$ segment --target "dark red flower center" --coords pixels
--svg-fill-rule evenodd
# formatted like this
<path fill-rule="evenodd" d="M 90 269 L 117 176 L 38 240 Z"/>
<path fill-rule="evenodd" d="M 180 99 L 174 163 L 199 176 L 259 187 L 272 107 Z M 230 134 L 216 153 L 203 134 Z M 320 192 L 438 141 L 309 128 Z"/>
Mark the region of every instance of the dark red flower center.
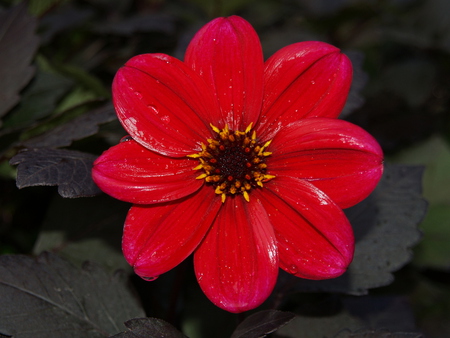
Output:
<path fill-rule="evenodd" d="M 254 131 L 252 133 L 252 123 L 243 131 L 234 131 L 229 129 L 227 125 L 221 130 L 211 124 L 211 127 L 217 135 L 214 139 L 208 139 L 208 144 L 202 144 L 202 151 L 188 156 L 199 160 L 200 164 L 193 169 L 204 171 L 196 179 L 204 179 L 206 183 L 214 188 L 216 194 L 221 195 L 223 203 L 228 195 L 242 194 L 245 199 L 249 202 L 249 191 L 254 188 L 259 187 L 263 187 L 263 183 L 271 180 L 275 176 L 267 174 L 267 169 L 266 158 L 273 153 L 264 150 L 271 144 L 271 140 L 263 144 L 259 144 Z"/>

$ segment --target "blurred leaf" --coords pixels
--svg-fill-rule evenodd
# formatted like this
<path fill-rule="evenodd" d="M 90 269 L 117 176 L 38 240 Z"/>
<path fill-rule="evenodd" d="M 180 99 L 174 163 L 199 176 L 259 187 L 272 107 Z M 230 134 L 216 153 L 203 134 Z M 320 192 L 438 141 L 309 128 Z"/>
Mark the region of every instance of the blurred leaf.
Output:
<path fill-rule="evenodd" d="M 82 269 L 78 269 L 56 255 L 48 253 L 44 253 L 37 258 L 21 255 L 6 255 L 0 256 L 0 298 L 2 302 L 0 309 L 0 333 L 4 335 L 12 335 L 17 338 L 30 337 L 36 338 L 43 337 L 61 338 L 80 337 L 104 337 L 123 330 L 123 322 L 129 318 L 143 315 L 142 309 L 130 290 L 126 289 L 126 278 L 120 273 L 111 276 L 92 263 L 86 263 Z"/>
<path fill-rule="evenodd" d="M 29 12 L 36 16 L 40 16 L 53 7 L 60 4 L 64 2 L 67 2 L 69 0 L 29 0 Z"/>
<path fill-rule="evenodd" d="M 411 107 L 417 107 L 425 103 L 426 100 L 430 97 L 435 86 L 437 70 L 434 64 L 431 60 L 407 59 L 392 65 L 383 71 L 380 77 L 380 81 L 374 86 L 374 90 L 379 90 L 388 91 L 396 94 L 403 98 L 409 105 Z M 377 84 L 379 88 L 375 88 Z"/>
<path fill-rule="evenodd" d="M 427 203 L 422 197 L 421 191 L 423 167 L 386 165 L 383 177 L 374 192 L 367 199 L 355 206 L 345 211 L 354 229 L 356 242 L 354 259 L 346 273 L 335 279 L 316 281 L 300 279 L 287 274 L 282 274 L 284 281 L 280 286 L 289 281 L 295 284 L 295 291 L 336 292 L 357 295 L 363 295 L 368 293 L 368 289 L 387 285 L 393 281 L 393 272 L 398 270 L 412 259 L 411 248 L 421 239 L 421 233 L 418 229 L 418 225 L 422 220 L 427 210 Z"/>
<path fill-rule="evenodd" d="M 110 337 L 119 338 L 146 338 L 150 337 L 179 338 L 186 338 L 186 336 L 179 331 L 168 323 L 160 319 L 154 318 L 137 318 L 126 321 L 125 325 L 130 330 Z"/>
<path fill-rule="evenodd" d="M 23 143 L 24 146 L 30 148 L 40 148 L 45 147 L 56 148 L 69 146 L 73 141 L 82 139 L 97 133 L 99 128 L 98 125 L 115 120 L 116 118 L 115 110 L 111 104 L 107 104 L 107 105 L 90 112 L 84 114 L 76 118 L 65 124 L 59 126 L 41 135 L 29 139 Z"/>
<path fill-rule="evenodd" d="M 421 226 L 424 233 L 424 240 L 418 246 L 415 251 L 414 262 L 420 266 L 425 267 L 446 270 L 450 269 L 450 206 L 446 205 L 437 205 L 435 206 L 431 206 L 427 216 Z"/>
<path fill-rule="evenodd" d="M 13 157 L 9 163 L 13 165 L 18 165 L 17 172 L 17 179 L 16 183 L 19 189 L 32 186 L 53 186 L 58 185 L 58 191 L 61 196 L 71 198 L 87 196 L 91 196 L 100 193 L 100 189 L 94 183 L 91 176 L 91 171 L 93 162 L 98 156 L 71 150 L 59 149 L 39 148 L 41 149 L 29 149 L 22 152 Z"/>
<path fill-rule="evenodd" d="M 102 195 L 87 199 L 65 199 L 56 195 L 51 202 L 33 250 L 34 254 L 38 254 L 44 251 L 49 251 L 57 253 L 63 257 L 78 265 L 87 260 L 96 262 L 111 271 L 118 269 L 131 270 L 131 268 L 125 260 L 121 248 L 121 241 L 124 221 L 129 208 L 129 204 L 114 199 L 102 193 Z"/>
<path fill-rule="evenodd" d="M 353 78 L 349 94 L 345 105 L 340 115 L 340 118 L 344 118 L 360 107 L 364 104 L 364 99 L 361 94 L 366 85 L 368 80 L 368 76 L 366 72 L 365 73 L 363 69 L 364 53 L 354 51 L 350 51 L 345 53 L 350 59 L 352 63 L 353 69 Z"/>
<path fill-rule="evenodd" d="M 365 329 L 363 330 L 359 330 L 352 332 L 348 330 L 342 331 L 333 338 L 424 338 L 424 335 L 420 333 L 393 332 L 384 329 L 374 330 Z"/>
<path fill-rule="evenodd" d="M 54 36 L 64 31 L 81 25 L 85 22 L 95 13 L 91 7 L 86 7 L 78 8 L 70 2 L 66 2 L 43 16 L 40 21 L 40 27 L 42 31 L 40 35 L 43 44 L 50 43 Z"/>
<path fill-rule="evenodd" d="M 24 92 L 22 100 L 18 106 L 12 110 L 8 117 L 4 122 L 4 128 L 22 128 L 31 126 L 35 121 L 51 114 L 55 108 L 58 102 L 66 91 L 71 87 L 72 81 L 58 74 L 45 71 L 39 71 L 34 80 L 28 88 Z"/>
<path fill-rule="evenodd" d="M 338 301 L 334 297 L 334 301 L 338 304 L 327 304 L 322 299 L 318 305 L 323 312 L 325 306 L 336 308 L 334 312 L 326 316 L 314 315 L 298 315 L 285 326 L 278 330 L 276 334 L 286 338 L 298 338 L 337 337 L 341 338 L 348 337 L 361 337 L 373 338 L 390 337 L 415 338 L 422 337 L 417 331 L 415 326 L 413 314 L 408 302 L 405 298 L 397 296 L 366 296 L 362 297 L 345 297 Z M 299 304 L 300 308 L 305 305 Z"/>
<path fill-rule="evenodd" d="M 447 192 L 450 185 L 450 146 L 440 137 L 432 137 L 424 142 L 404 150 L 391 159 L 397 163 L 413 165 L 422 165 L 426 167 L 423 183 L 424 188 L 423 193 L 431 205 L 436 204 L 441 204 L 450 205 L 450 194 Z"/>
<path fill-rule="evenodd" d="M 241 323 L 239 325 L 233 333 L 231 338 L 255 338 L 264 337 L 269 334 L 275 331 L 281 327 L 285 325 L 295 317 L 295 314 L 287 312 L 278 311 L 274 310 L 267 310 L 255 313 L 248 317 Z"/>
<path fill-rule="evenodd" d="M 170 16 L 162 14 L 149 14 L 145 15 L 135 15 L 118 22 L 103 22 L 95 26 L 94 29 L 97 33 L 104 34 L 111 34 L 123 36 L 130 36 L 137 32 L 163 32 L 169 34 L 173 33 L 175 30 L 175 25 L 174 18 Z"/>
<path fill-rule="evenodd" d="M 36 19 L 27 14 L 26 5 L 23 3 L 6 11 L 0 11 L 0 80 L 0 118 L 4 115 L 20 101 L 19 92 L 30 80 L 34 74 L 34 68 L 30 64 L 37 49 L 39 40 L 36 34 L 34 33 L 37 25 Z"/>
<path fill-rule="evenodd" d="M 60 73 L 75 80 L 77 84 L 88 90 L 97 96 L 97 98 L 104 99 L 110 97 L 110 88 L 106 89 L 99 79 L 85 71 L 85 70 L 79 67 L 73 65 L 65 64 L 60 64 L 55 66 L 56 70 Z"/>

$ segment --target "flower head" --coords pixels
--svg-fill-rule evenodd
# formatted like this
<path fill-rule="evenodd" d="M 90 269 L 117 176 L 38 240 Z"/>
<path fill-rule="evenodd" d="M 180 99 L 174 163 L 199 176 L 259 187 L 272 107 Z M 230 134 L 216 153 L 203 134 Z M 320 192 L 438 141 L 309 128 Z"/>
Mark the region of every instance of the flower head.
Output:
<path fill-rule="evenodd" d="M 163 54 L 144 54 L 132 58 L 117 72 L 113 84 L 113 99 L 119 120 L 131 137 L 103 153 L 94 163 L 93 178 L 102 190 L 116 198 L 133 203 L 125 222 L 122 252 L 137 274 L 146 279 L 153 279 L 173 268 L 193 253 L 196 277 L 204 293 L 215 305 L 232 312 L 240 312 L 257 307 L 269 296 L 276 282 L 279 268 L 301 278 L 322 279 L 337 277 L 345 272 L 353 257 L 354 241 L 352 229 L 342 209 L 356 204 L 368 196 L 381 178 L 383 155 L 378 143 L 361 128 L 337 118 L 346 100 L 352 77 L 351 62 L 336 48 L 323 42 L 301 42 L 284 47 L 264 63 L 259 39 L 250 24 L 239 16 L 212 20 L 196 34 L 188 47 L 184 62 Z"/>

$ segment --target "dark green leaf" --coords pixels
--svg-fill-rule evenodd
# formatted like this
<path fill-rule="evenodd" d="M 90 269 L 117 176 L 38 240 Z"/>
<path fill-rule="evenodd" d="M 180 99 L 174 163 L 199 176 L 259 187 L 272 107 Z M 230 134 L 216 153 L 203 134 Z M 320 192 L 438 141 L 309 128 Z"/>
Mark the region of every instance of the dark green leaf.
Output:
<path fill-rule="evenodd" d="M 82 115 L 63 125 L 61 125 L 53 129 L 46 133 L 30 139 L 22 144 L 26 147 L 32 148 L 51 147 L 49 148 L 65 147 L 71 145 L 72 141 L 79 140 L 95 134 L 98 130 L 98 125 L 112 121 L 116 118 L 115 110 L 111 104 L 108 105 Z"/>
<path fill-rule="evenodd" d="M 118 338 L 147 338 L 151 337 L 172 338 L 186 338 L 186 336 L 179 331 L 168 323 L 160 319 L 154 318 L 136 318 L 134 319 L 128 320 L 125 324 L 129 330 L 111 337 Z"/>
<path fill-rule="evenodd" d="M 253 314 L 244 320 L 236 329 L 230 338 L 255 338 L 264 337 L 269 334 L 275 331 L 281 327 L 285 325 L 295 317 L 295 314 L 291 313 L 274 310 L 266 310 Z"/>
<path fill-rule="evenodd" d="M 0 118 L 19 102 L 19 92 L 30 80 L 34 74 L 34 68 L 30 64 L 37 48 L 39 40 L 35 32 L 37 23 L 36 19 L 27 14 L 26 5 L 25 2 L 7 11 L 0 11 L 0 91 Z"/>
<path fill-rule="evenodd" d="M 2 304 L 0 308 L 0 334 L 12 335 L 16 338 L 60 338 L 105 337 L 120 331 L 124 329 L 123 322 L 129 318 L 143 316 L 143 311 L 131 292 L 126 287 L 126 280 L 122 274 L 116 273 L 113 277 L 92 263 L 86 263 L 82 269 L 78 269 L 54 254 L 44 253 L 37 258 L 21 255 L 8 255 L 0 256 L 0 297 Z"/>
<path fill-rule="evenodd" d="M 387 165 L 385 169 L 385 173 L 377 188 L 369 198 L 354 207 L 350 208 L 346 212 L 354 228 L 356 245 L 354 259 L 347 272 L 340 277 L 330 280 L 316 281 L 297 279 L 295 290 L 302 291 L 313 291 L 336 292 L 358 295 L 367 294 L 368 289 L 387 285 L 393 281 L 392 272 L 396 271 L 412 259 L 411 248 L 420 241 L 421 235 L 417 225 L 422 221 L 427 209 L 427 202 L 423 199 L 421 185 L 423 168 L 415 166 L 401 166 Z M 287 275 L 281 275 L 292 282 L 293 277 Z"/>
<path fill-rule="evenodd" d="M 13 157 L 10 161 L 10 165 L 18 165 L 17 172 L 17 179 L 16 183 L 19 188 L 34 186 L 53 186 L 58 185 L 58 191 L 61 196 L 71 198 L 87 196 L 91 196 L 100 193 L 99 189 L 92 180 L 91 173 L 93 162 L 97 156 L 72 150 L 60 149 L 41 148 L 39 149 L 29 149 L 22 152 Z"/>

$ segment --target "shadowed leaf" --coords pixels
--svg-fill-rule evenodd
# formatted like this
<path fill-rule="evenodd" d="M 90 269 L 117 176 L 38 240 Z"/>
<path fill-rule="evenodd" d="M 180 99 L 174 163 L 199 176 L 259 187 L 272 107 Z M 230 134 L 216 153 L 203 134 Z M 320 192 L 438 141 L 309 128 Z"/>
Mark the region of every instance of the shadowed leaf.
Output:
<path fill-rule="evenodd" d="M 295 317 L 295 314 L 287 312 L 278 311 L 274 310 L 266 310 L 253 314 L 244 320 L 236 329 L 230 338 L 255 338 L 264 337 L 269 334 L 275 331 L 279 328 L 285 325 Z"/>
<path fill-rule="evenodd" d="M 19 92 L 30 80 L 34 73 L 34 67 L 30 66 L 31 61 L 36 51 L 39 40 L 37 36 L 34 32 L 37 24 L 36 19 L 27 14 L 26 5 L 24 1 L 23 3 L 6 11 L 0 11 L 0 91 L 0 117 L 4 116 L 7 112 L 19 102 Z"/>
<path fill-rule="evenodd" d="M 53 186 L 58 185 L 58 191 L 61 196 L 71 198 L 96 195 L 100 191 L 91 178 L 91 171 L 93 163 L 97 156 L 72 150 L 43 148 L 39 149 L 29 149 L 22 152 L 13 157 L 10 161 L 10 165 L 18 165 L 16 185 L 20 188 L 35 186 Z"/>
<path fill-rule="evenodd" d="M 63 125 L 61 125 L 41 135 L 30 139 L 23 143 L 24 147 L 35 148 L 48 147 L 53 148 L 70 146 L 73 141 L 82 139 L 95 134 L 99 130 L 98 125 L 112 121 L 116 119 L 116 114 L 113 105 L 109 104 L 93 111 L 84 114 Z"/>
<path fill-rule="evenodd" d="M 186 336 L 179 331 L 168 323 L 162 320 L 155 318 L 137 318 L 128 320 L 125 324 L 129 331 L 124 332 L 111 337 L 118 338 L 144 338 L 153 337 L 176 338 L 186 338 Z"/>
<path fill-rule="evenodd" d="M 51 337 L 55 338 L 88 337 L 104 337 L 124 330 L 123 322 L 129 317 L 143 316 L 143 311 L 131 292 L 126 287 L 126 280 L 122 274 L 109 275 L 92 263 L 85 263 L 82 269 L 78 269 L 54 254 L 44 253 L 36 258 L 23 255 L 4 255 L 0 257 L 0 297 L 2 304 L 0 308 L 0 333 L 20 338 L 37 338 Z"/>

